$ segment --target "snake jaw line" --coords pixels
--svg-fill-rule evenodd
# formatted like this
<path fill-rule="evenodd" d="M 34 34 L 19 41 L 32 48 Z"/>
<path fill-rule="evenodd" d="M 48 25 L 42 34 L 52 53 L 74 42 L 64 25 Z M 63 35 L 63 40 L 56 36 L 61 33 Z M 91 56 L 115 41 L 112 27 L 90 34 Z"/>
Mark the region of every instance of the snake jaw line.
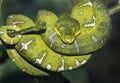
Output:
<path fill-rule="evenodd" d="M 74 42 L 75 38 L 73 37 L 68 36 L 68 37 L 63 38 L 58 30 L 55 28 L 55 32 L 56 32 L 58 36 L 59 34 L 59 36 L 64 43 L 67 44 L 72 44 Z M 76 36 L 79 35 L 79 31 L 76 35 L 75 33 Z"/>

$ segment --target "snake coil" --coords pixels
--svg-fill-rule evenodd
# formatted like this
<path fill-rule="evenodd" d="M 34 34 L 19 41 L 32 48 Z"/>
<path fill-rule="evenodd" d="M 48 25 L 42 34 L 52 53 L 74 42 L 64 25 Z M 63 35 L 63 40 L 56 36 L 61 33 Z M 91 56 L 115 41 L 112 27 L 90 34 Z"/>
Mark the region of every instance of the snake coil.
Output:
<path fill-rule="evenodd" d="M 7 45 L 12 45 L 12 48 L 9 47 L 7 50 L 8 54 L 17 65 L 17 66 L 25 72 L 29 74 L 38 76 L 43 75 L 48 75 L 50 74 L 43 70 L 47 70 L 57 72 L 71 70 L 79 67 L 87 62 L 91 55 L 91 52 L 93 52 L 102 47 L 105 43 L 109 36 L 111 28 L 110 22 L 111 20 L 107 9 L 104 5 L 100 0 L 82 0 L 75 4 L 70 14 L 66 13 L 61 14 L 59 17 L 52 12 L 47 10 L 40 10 L 37 15 L 37 17 L 35 23 L 29 18 L 27 16 L 14 14 L 15 15 L 10 15 L 7 20 L 6 26 L 2 26 L 0 29 L 0 37 L 3 42 Z M 37 34 L 33 34 L 35 33 L 30 34 L 27 32 L 31 32 L 34 31 L 39 31 L 39 33 Z M 24 34 L 27 33 L 29 34 Z"/>

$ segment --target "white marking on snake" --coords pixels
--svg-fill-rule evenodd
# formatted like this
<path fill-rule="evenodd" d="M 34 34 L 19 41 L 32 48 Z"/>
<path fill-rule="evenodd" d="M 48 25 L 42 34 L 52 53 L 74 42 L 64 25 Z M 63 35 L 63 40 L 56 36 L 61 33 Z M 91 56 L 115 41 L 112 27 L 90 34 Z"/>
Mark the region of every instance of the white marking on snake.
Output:
<path fill-rule="evenodd" d="M 46 67 L 48 70 L 52 68 L 51 64 L 47 64 L 47 67 Z"/>
<path fill-rule="evenodd" d="M 4 42 L 6 42 L 6 39 L 3 39 Z"/>
<path fill-rule="evenodd" d="M 14 17 L 14 16 L 11 15 L 7 18 L 11 18 L 10 19 Z"/>
<path fill-rule="evenodd" d="M 13 23 L 13 25 L 19 24 L 23 24 L 25 22 L 23 21 L 16 21 L 11 23 Z"/>
<path fill-rule="evenodd" d="M 39 11 L 38 14 L 39 15 L 43 12 L 41 11 Z"/>
<path fill-rule="evenodd" d="M 77 51 L 78 52 L 80 52 L 79 45 L 77 41 L 75 39 L 74 44 Z"/>
<path fill-rule="evenodd" d="M 14 58 L 13 57 L 12 62 L 15 62 L 16 59 Z"/>
<path fill-rule="evenodd" d="M 0 30 L 0 34 L 6 33 L 1 31 Z"/>
<path fill-rule="evenodd" d="M 25 22 L 21 21 L 16 21 L 11 23 L 14 25 L 14 29 L 16 29 L 16 24 L 23 24 Z"/>
<path fill-rule="evenodd" d="M 75 63 L 77 67 L 78 65 L 79 67 L 80 63 L 78 60 L 79 59 L 75 59 Z"/>
<path fill-rule="evenodd" d="M 40 64 L 42 64 L 43 61 L 45 56 L 46 56 L 46 52 L 44 52 L 41 58 L 36 58 L 35 63 Z"/>
<path fill-rule="evenodd" d="M 68 69 L 71 70 L 74 68 L 71 66 L 69 66 Z"/>
<path fill-rule="evenodd" d="M 97 42 L 99 40 L 94 36 L 91 37 L 94 42 Z"/>
<path fill-rule="evenodd" d="M 25 69 L 21 70 L 24 72 L 27 70 Z"/>
<path fill-rule="evenodd" d="M 61 48 L 65 48 L 66 45 L 63 43 L 62 42 Z"/>
<path fill-rule="evenodd" d="M 101 44 L 104 44 L 104 40 L 101 40 Z"/>
<path fill-rule="evenodd" d="M 15 24 L 13 28 L 16 29 L 17 26 Z"/>
<path fill-rule="evenodd" d="M 18 35 L 19 38 L 23 37 L 21 36 L 23 35 Z"/>
<path fill-rule="evenodd" d="M 98 4 L 98 8 L 103 8 L 104 6 L 104 4 Z"/>
<path fill-rule="evenodd" d="M 79 64 L 83 64 L 82 65 L 86 63 L 88 61 L 85 59 Z"/>
<path fill-rule="evenodd" d="M 61 67 L 58 68 L 58 72 L 65 70 L 64 69 L 65 62 L 63 56 L 61 59 L 62 63 Z"/>
<path fill-rule="evenodd" d="M 53 33 L 53 34 L 49 36 L 50 43 L 51 41 L 50 47 L 52 47 L 55 41 L 53 38 L 56 34 L 57 33 Z"/>
<path fill-rule="evenodd" d="M 93 6 L 91 1 L 88 2 L 84 4 L 80 5 L 80 7 L 89 6 Z"/>
<path fill-rule="evenodd" d="M 28 50 L 28 46 L 34 41 L 32 40 L 29 41 L 25 43 L 22 43 L 22 47 L 21 47 L 20 51 L 24 50 Z"/>
<path fill-rule="evenodd" d="M 83 13 L 84 12 L 80 12 L 81 16 Z"/>
<path fill-rule="evenodd" d="M 96 19 L 94 15 L 93 17 L 93 23 L 89 24 L 86 24 L 83 26 L 88 27 L 92 27 L 96 25 Z"/>

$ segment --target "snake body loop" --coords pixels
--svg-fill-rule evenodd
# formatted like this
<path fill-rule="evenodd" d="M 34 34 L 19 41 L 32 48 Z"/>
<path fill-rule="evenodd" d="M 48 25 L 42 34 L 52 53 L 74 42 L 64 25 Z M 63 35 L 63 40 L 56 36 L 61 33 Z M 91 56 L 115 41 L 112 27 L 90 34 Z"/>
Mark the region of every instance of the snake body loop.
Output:
<path fill-rule="evenodd" d="M 77 68 L 81 66 L 87 62 L 91 56 L 91 52 L 92 52 L 102 47 L 105 43 L 109 36 L 111 28 L 110 22 L 110 18 L 107 10 L 103 3 L 99 0 L 81 0 L 76 4 L 74 6 L 70 14 L 64 13 L 61 15 L 59 17 L 52 12 L 48 10 L 40 10 L 37 15 L 35 23 L 29 18 L 27 16 L 14 14 L 16 15 L 10 15 L 7 20 L 6 26 L 2 26 L 0 29 L 0 39 L 7 44 L 12 45 L 13 45 L 13 47 L 7 49 L 8 54 L 12 60 L 12 61 L 16 63 L 16 65 L 25 72 L 31 75 L 39 76 L 40 75 L 50 75 L 44 70 L 58 72 L 71 70 Z M 35 34 L 34 31 L 39 31 L 39 33 Z M 28 33 L 31 32 L 31 34 Z"/>
<path fill-rule="evenodd" d="M 111 20 L 107 9 L 102 2 L 99 0 L 83 0 L 81 1 L 80 1 L 73 7 L 70 15 L 63 14 L 59 17 L 58 17 L 53 13 L 50 11 L 44 10 L 40 10 L 40 13 L 38 13 L 37 18 L 38 20 L 36 21 L 45 22 L 46 24 L 46 32 L 41 35 L 42 38 L 45 43 L 53 50 L 59 53 L 70 55 L 74 55 L 73 54 L 77 55 L 82 54 L 86 54 L 94 51 L 102 47 L 105 43 L 108 38 L 111 31 L 111 24 L 110 26 Z"/>
<path fill-rule="evenodd" d="M 41 34 L 33 34 L 21 35 L 21 37 L 20 38 L 17 34 L 15 37 L 10 37 L 9 34 L 12 34 L 12 29 L 13 31 L 13 33 L 17 31 L 23 31 L 28 32 L 27 30 L 34 30 L 29 28 L 33 27 L 35 29 L 33 26 L 36 25 L 30 20 L 32 19 L 28 19 L 28 17 L 21 15 L 16 15 L 12 16 L 11 14 L 12 18 L 8 18 L 9 23 L 5 26 L 2 26 L 0 29 L 1 33 L 0 35 L 2 40 L 6 39 L 6 44 L 12 45 L 14 44 L 15 47 L 9 48 L 7 50 L 8 54 L 12 60 L 16 65 L 25 72 L 31 75 L 40 76 L 41 74 L 41 76 L 45 75 L 49 75 L 50 74 L 42 70 L 39 69 L 43 68 L 41 69 L 48 69 L 46 70 L 57 72 L 71 70 L 79 67 L 86 63 L 89 58 L 90 58 L 91 54 L 85 55 L 76 56 L 74 55 L 70 57 L 68 56 L 64 56 L 61 54 L 57 53 L 52 50 L 45 44 L 40 35 Z M 31 22 L 32 24 L 26 27 L 26 26 L 20 24 L 14 25 L 11 23 L 15 22 L 26 23 L 27 26 L 27 23 Z M 10 39 L 14 39 L 13 40 L 12 44 L 11 44 Z M 19 40 L 16 38 L 19 37 Z M 41 27 L 38 28 L 41 29 Z M 17 42 L 17 43 L 15 42 L 16 40 Z M 25 32 L 21 32 L 23 33 Z M 25 18 L 22 18 L 23 17 Z M 12 25 L 9 25 L 10 24 Z M 23 57 L 25 58 L 22 58 Z M 30 62 L 27 62 L 28 61 Z M 34 65 L 36 66 L 33 66 Z"/>

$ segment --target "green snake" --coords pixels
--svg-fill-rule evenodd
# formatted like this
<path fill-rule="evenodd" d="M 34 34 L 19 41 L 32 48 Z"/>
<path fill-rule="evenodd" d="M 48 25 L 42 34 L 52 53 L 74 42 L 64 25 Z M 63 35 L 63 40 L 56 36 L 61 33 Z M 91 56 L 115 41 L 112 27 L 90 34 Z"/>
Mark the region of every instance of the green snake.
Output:
<path fill-rule="evenodd" d="M 87 61 L 91 56 L 91 52 L 93 52 L 102 47 L 105 43 L 109 36 L 111 29 L 111 20 L 109 15 L 108 10 L 100 0 L 82 0 L 75 4 L 70 14 L 66 13 L 61 14 L 59 17 L 52 12 L 48 10 L 40 10 L 37 15 L 35 23 L 28 17 L 23 15 L 19 15 L 17 14 L 11 15 L 7 18 L 7 22 L 5 26 L 1 26 L 0 31 L 0 37 L 2 41 L 6 44 L 8 48 L 7 49 L 8 54 L 20 69 L 29 74 L 38 76 L 43 75 L 49 75 L 49 73 L 45 71 L 44 70 L 56 72 L 66 71 L 74 69 L 79 67 L 86 63 Z M 37 34 L 33 33 L 37 31 Z"/>
<path fill-rule="evenodd" d="M 73 8 L 70 15 L 68 14 L 63 13 L 59 18 L 53 13 L 48 11 L 44 11 L 44 10 L 39 13 L 37 18 L 38 20 L 38 22 L 46 22 L 46 33 L 42 34 L 41 36 L 44 42 L 51 48 L 55 51 L 59 53 L 68 54 L 66 55 L 73 54 L 86 54 L 94 51 L 97 49 L 102 47 L 106 41 L 107 37 L 108 38 L 110 30 L 110 20 L 108 12 L 106 8 L 103 7 L 105 6 L 98 7 L 101 5 L 99 0 L 93 2 L 93 3 L 89 0 L 83 0 L 79 2 L 81 3 L 77 3 Z M 52 19 L 54 19 L 54 21 L 49 21 Z M 49 28 L 52 27 L 54 28 Z"/>

